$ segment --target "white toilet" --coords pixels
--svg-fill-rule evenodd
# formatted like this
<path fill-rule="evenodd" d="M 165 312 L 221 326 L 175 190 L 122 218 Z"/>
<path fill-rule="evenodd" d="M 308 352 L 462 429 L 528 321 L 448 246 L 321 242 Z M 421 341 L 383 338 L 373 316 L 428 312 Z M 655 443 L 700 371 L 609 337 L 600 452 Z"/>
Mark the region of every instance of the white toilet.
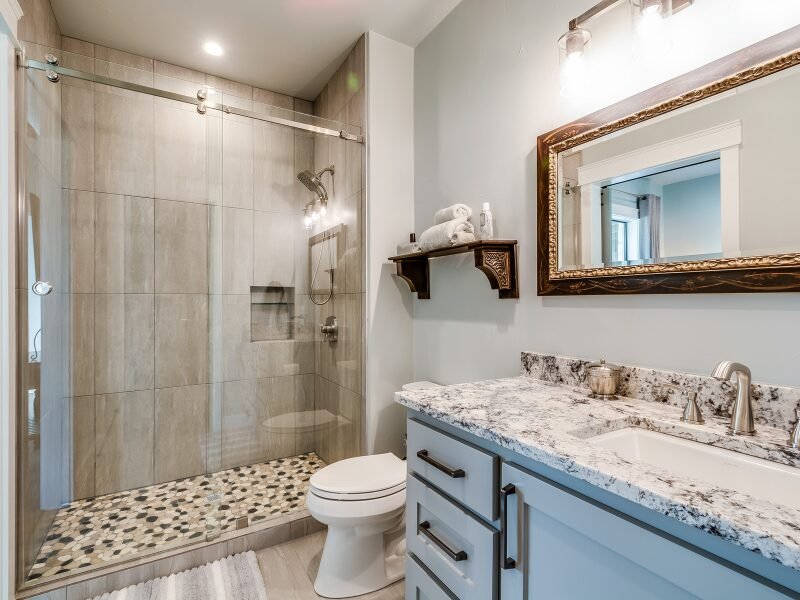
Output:
<path fill-rule="evenodd" d="M 382 588 L 404 577 L 405 541 L 406 462 L 391 453 L 349 458 L 327 466 L 311 476 L 307 504 L 308 512 L 316 519 L 329 527 L 314 587 L 317 594 L 327 598 L 346 598 L 365 594 Z M 405 385 L 402 389 L 421 389 L 437 386 L 428 381 Z"/>

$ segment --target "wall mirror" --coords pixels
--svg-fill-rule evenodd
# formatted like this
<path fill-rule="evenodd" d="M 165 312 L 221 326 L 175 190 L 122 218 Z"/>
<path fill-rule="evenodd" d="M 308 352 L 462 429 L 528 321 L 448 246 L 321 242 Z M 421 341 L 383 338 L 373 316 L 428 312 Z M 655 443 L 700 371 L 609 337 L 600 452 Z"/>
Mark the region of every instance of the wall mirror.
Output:
<path fill-rule="evenodd" d="M 800 165 L 800 26 L 539 137 L 538 209 L 539 295 L 655 293 L 800 291 L 800 194 L 791 183 Z"/>

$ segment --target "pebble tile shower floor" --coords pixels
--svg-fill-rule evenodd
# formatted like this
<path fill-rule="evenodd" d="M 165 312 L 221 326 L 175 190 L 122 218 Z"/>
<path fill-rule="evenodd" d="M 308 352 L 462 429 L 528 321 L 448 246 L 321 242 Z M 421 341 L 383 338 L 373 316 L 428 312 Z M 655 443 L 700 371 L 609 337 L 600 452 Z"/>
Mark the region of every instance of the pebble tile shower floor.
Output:
<path fill-rule="evenodd" d="M 28 577 L 28 582 L 38 581 L 87 568 L 132 558 L 141 554 L 202 540 L 206 533 L 206 517 L 209 512 L 207 497 L 212 491 L 212 482 L 216 482 L 223 493 L 218 512 L 222 531 L 235 529 L 237 518 L 247 516 L 251 525 L 269 518 L 305 509 L 305 497 L 311 475 L 326 465 L 314 452 L 230 469 L 224 471 L 73 502 L 59 511 Z"/>

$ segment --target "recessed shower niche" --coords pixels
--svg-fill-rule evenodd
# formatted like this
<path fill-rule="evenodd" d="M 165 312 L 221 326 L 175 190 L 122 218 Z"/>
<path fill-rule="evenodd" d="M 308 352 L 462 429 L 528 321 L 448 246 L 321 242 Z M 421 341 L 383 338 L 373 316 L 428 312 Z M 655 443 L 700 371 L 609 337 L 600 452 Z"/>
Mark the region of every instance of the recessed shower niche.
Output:
<path fill-rule="evenodd" d="M 295 288 L 278 286 L 251 286 L 250 290 L 251 308 L 251 341 L 273 341 L 294 339 L 295 329 Z"/>

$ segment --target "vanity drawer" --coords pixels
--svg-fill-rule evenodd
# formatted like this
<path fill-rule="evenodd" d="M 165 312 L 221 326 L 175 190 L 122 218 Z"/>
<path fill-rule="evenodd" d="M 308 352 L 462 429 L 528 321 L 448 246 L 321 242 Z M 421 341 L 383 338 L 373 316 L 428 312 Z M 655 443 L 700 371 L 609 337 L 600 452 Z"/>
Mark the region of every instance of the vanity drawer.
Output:
<path fill-rule="evenodd" d="M 407 484 L 407 506 L 406 523 L 407 547 L 457 598 L 470 599 L 493 600 L 497 598 L 497 556 L 499 533 L 426 484 L 416 476 L 410 474 Z"/>
<path fill-rule="evenodd" d="M 444 586 L 421 565 L 413 554 L 408 554 L 406 560 L 405 597 L 406 600 L 458 600 L 456 596 L 452 595 Z"/>
<path fill-rule="evenodd" d="M 497 456 L 471 445 L 456 438 L 413 419 L 408 419 L 407 442 L 408 468 L 487 520 L 494 521 L 498 516 L 498 486 L 499 460 Z"/>

